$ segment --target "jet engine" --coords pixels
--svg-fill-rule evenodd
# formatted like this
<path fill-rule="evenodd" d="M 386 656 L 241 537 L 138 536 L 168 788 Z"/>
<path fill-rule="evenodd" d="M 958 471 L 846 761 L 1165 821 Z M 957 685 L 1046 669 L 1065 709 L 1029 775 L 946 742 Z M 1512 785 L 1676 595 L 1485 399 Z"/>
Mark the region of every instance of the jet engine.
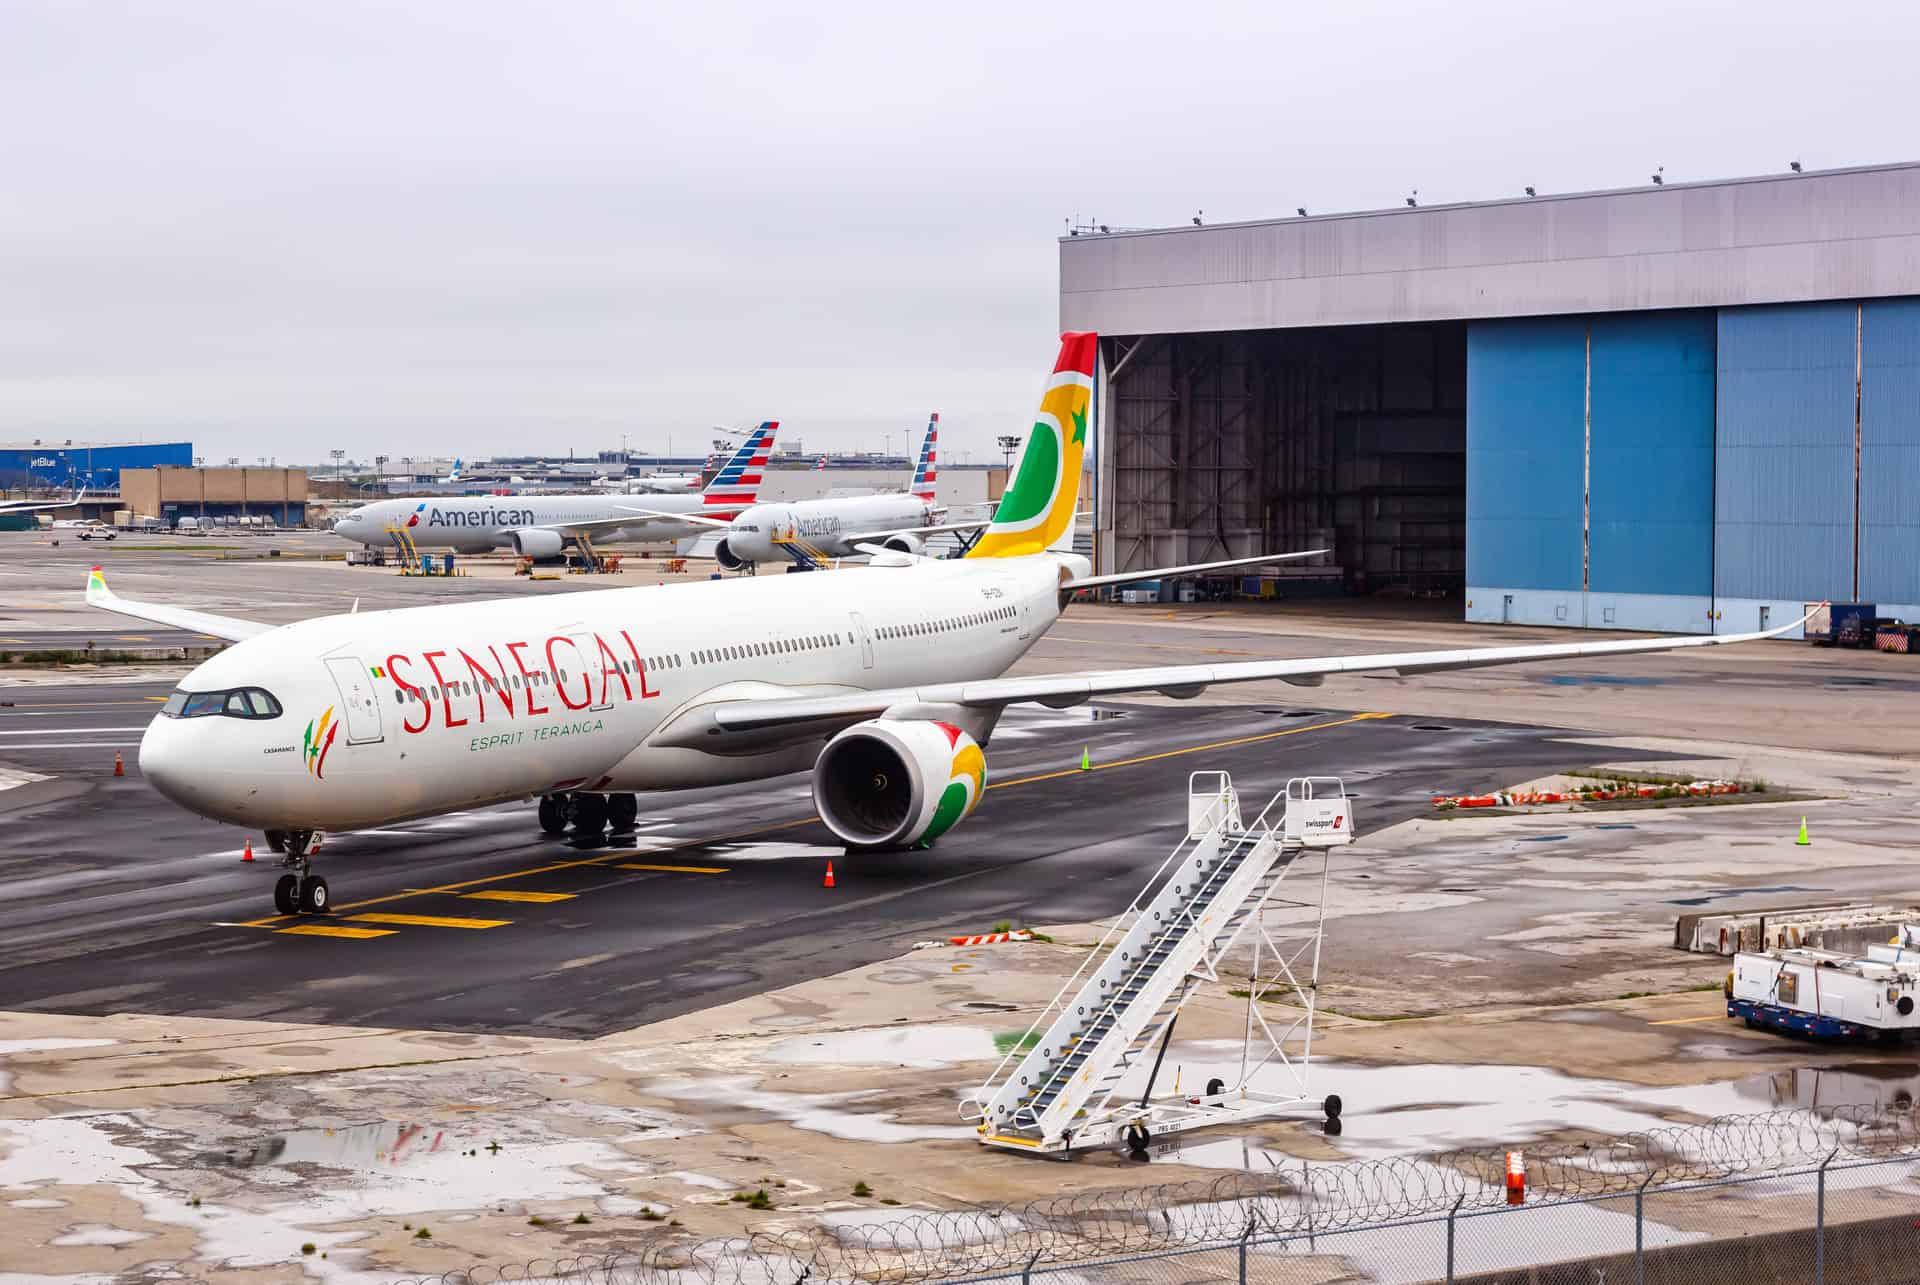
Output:
<path fill-rule="evenodd" d="M 746 560 L 735 555 L 730 548 L 728 539 L 723 537 L 715 546 L 714 555 L 716 562 L 723 568 L 730 571 L 736 571 L 744 569 L 748 564 Z"/>
<path fill-rule="evenodd" d="M 888 536 L 879 542 L 880 546 L 886 549 L 917 556 L 924 552 L 925 542 L 923 538 L 912 534 L 901 533 Z"/>
<path fill-rule="evenodd" d="M 981 748 L 967 733 L 946 722 L 870 720 L 846 729 L 829 742 L 815 762 L 812 795 L 825 826 L 850 847 L 869 849 L 899 848 L 932 842 L 968 815 L 978 803 L 984 788 L 985 759 Z"/>
<path fill-rule="evenodd" d="M 562 556 L 564 545 L 564 538 L 557 532 L 541 529 L 521 529 L 507 532 L 517 555 L 543 561 L 556 559 Z"/>

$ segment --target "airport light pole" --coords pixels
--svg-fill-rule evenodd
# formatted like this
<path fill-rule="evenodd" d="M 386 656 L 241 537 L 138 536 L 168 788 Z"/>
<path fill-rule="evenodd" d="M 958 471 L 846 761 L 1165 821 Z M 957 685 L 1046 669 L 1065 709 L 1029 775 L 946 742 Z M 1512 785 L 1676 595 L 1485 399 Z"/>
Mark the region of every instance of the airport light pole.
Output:
<path fill-rule="evenodd" d="M 1010 472 L 1011 458 L 1012 453 L 1021 445 L 1023 438 L 1018 435 L 1000 435 L 997 440 L 999 445 L 1003 451 L 1003 469 Z"/>
<path fill-rule="evenodd" d="M 340 482 L 343 478 L 343 463 L 346 453 L 343 449 L 332 449 L 329 453 L 336 469 L 336 482 Z"/>

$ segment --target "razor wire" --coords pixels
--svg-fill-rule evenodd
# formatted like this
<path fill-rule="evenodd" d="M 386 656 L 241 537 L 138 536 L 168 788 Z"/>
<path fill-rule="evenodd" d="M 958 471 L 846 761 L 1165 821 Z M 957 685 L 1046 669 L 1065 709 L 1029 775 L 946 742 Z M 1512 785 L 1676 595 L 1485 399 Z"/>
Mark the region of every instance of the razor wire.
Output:
<path fill-rule="evenodd" d="M 399 1285 L 509 1285 L 513 1282 L 585 1281 L 619 1285 L 791 1285 L 795 1282 L 920 1282 L 1011 1274 L 1120 1255 L 1231 1244 L 1244 1238 L 1341 1231 L 1506 1204 L 1506 1151 L 1460 1148 L 1421 1156 L 1330 1162 L 1275 1160 L 1267 1172 L 1232 1172 L 1210 1180 L 1140 1186 L 1103 1187 L 994 1208 L 923 1212 L 882 1222 L 848 1222 L 704 1241 L 661 1240 L 632 1250 L 462 1270 Z M 1669 1126 L 1615 1137 L 1526 1147 L 1527 1203 L 1547 1203 L 1792 1172 L 1833 1158 L 1856 1163 L 1920 1157 L 1920 1111 L 1845 1107 L 1718 1117 L 1702 1124 Z"/>

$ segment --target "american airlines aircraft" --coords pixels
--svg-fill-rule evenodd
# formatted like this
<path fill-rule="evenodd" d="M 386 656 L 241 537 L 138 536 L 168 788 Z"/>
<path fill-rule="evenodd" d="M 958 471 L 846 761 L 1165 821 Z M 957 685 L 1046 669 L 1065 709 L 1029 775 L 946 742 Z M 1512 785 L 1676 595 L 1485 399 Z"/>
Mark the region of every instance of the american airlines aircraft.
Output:
<path fill-rule="evenodd" d="M 963 559 L 937 560 L 880 550 L 867 568 L 429 606 L 317 618 L 279 627 L 114 596 L 95 567 L 86 594 L 95 607 L 236 641 L 187 675 L 145 732 L 138 756 L 143 775 L 162 795 L 203 816 L 262 829 L 287 862 L 274 894 L 281 914 L 325 912 L 331 893 L 311 864 L 322 831 L 373 827 L 518 799 L 539 799 L 538 822 L 549 833 L 632 829 L 638 793 L 756 780 L 811 768 L 814 800 L 824 825 L 853 849 L 927 847 L 978 807 L 985 786 L 985 748 L 1006 705 L 1033 701 L 1057 708 L 1130 692 L 1192 697 L 1212 684 L 1275 679 L 1310 687 L 1330 673 L 1427 671 L 1721 645 L 1772 636 L 1795 626 L 1762 633 L 1218 663 L 1000 677 L 1046 634 L 1075 590 L 1305 556 L 1300 553 L 1096 576 L 1086 559 L 1069 552 L 1097 352 L 1094 334 L 1067 333 L 1009 489 L 991 525 Z"/>
<path fill-rule="evenodd" d="M 717 529 L 717 539 L 705 537 L 692 546 L 696 552 L 712 557 L 729 571 L 774 561 L 812 567 L 819 557 L 836 558 L 856 554 L 863 544 L 916 555 L 924 551 L 926 537 L 935 533 L 978 530 L 988 525 L 987 520 L 941 525 L 942 510 L 936 506 L 938 412 L 930 417 L 909 489 L 904 493 L 840 497 L 755 505 L 727 522 L 701 518 L 699 525 Z"/>
<path fill-rule="evenodd" d="M 585 536 L 590 540 L 666 540 L 688 535 L 701 515 L 724 521 L 754 503 L 778 424 L 769 420 L 747 435 L 702 493 L 650 499 L 645 509 L 614 496 L 569 495 L 504 497 L 482 496 L 423 500 L 401 499 L 372 502 L 337 521 L 334 533 L 369 547 L 393 547 L 399 543 L 388 527 L 403 527 L 416 547 L 476 553 L 506 548 L 523 557 L 554 559 Z"/>

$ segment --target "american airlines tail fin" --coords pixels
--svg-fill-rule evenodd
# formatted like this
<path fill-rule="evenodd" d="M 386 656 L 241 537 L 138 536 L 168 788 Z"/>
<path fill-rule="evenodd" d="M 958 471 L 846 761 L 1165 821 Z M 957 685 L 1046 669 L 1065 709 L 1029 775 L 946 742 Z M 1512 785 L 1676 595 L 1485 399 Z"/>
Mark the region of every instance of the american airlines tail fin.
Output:
<path fill-rule="evenodd" d="M 713 517 L 732 517 L 739 509 L 754 505 L 778 426 L 778 421 L 765 421 L 746 436 L 703 492 L 703 513 Z"/>
<path fill-rule="evenodd" d="M 910 488 L 910 494 L 930 504 L 935 501 L 937 475 L 936 462 L 939 414 L 935 411 L 931 416 L 923 441 Z"/>
<path fill-rule="evenodd" d="M 1097 338 L 1094 332 L 1070 332 L 1063 335 L 1059 355 L 1042 398 L 1041 405 L 991 524 L 966 556 L 970 558 L 1012 557 L 1071 547 L 1088 428 Z"/>

